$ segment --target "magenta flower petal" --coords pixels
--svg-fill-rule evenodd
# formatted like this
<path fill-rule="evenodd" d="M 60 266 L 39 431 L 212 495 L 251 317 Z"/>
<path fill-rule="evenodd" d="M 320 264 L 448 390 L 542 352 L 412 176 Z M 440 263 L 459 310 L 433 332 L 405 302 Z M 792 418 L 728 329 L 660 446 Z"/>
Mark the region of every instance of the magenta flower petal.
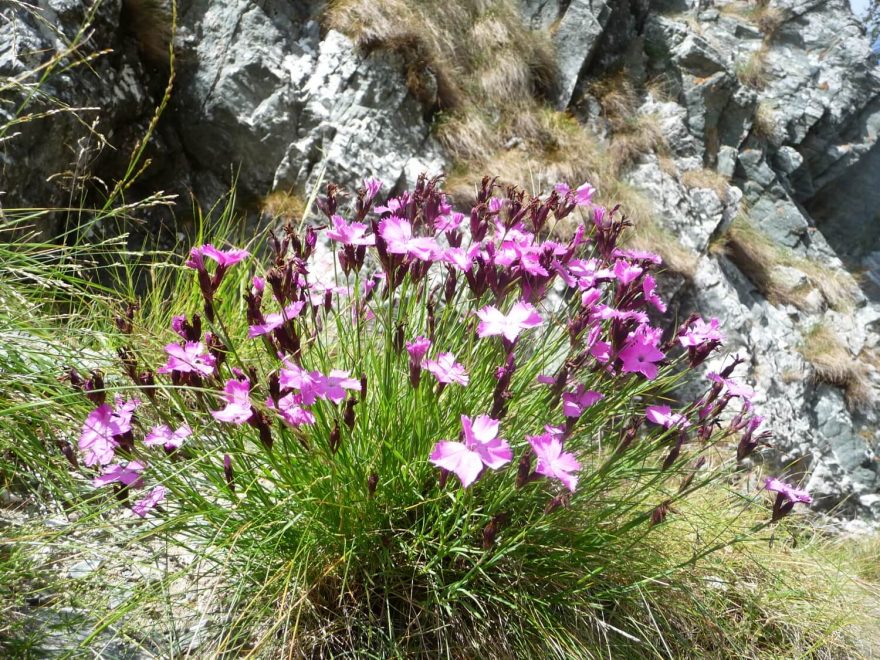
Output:
<path fill-rule="evenodd" d="M 669 406 L 658 405 L 660 406 L 650 406 L 646 408 L 645 417 L 649 422 L 669 428 L 679 425 L 685 428 L 690 427 L 690 422 L 681 414 L 673 412 Z"/>
<path fill-rule="evenodd" d="M 224 399 L 227 403 L 226 407 L 218 411 L 211 411 L 212 416 L 219 421 L 240 425 L 246 423 L 253 413 L 249 395 L 250 389 L 250 382 L 246 380 L 229 379 L 226 384 L 224 390 Z"/>
<path fill-rule="evenodd" d="M 627 341 L 618 356 L 622 364 L 622 371 L 628 373 L 640 373 L 651 381 L 657 376 L 658 368 L 655 363 L 665 358 L 665 354 L 657 348 L 658 337 L 644 325 L 638 328 Z"/>
<path fill-rule="evenodd" d="M 146 497 L 135 503 L 132 507 L 132 512 L 136 515 L 143 518 L 154 508 L 166 498 L 167 490 L 160 485 L 155 487 L 148 493 Z"/>
<path fill-rule="evenodd" d="M 165 346 L 165 350 L 169 357 L 167 363 L 158 369 L 158 373 L 169 373 L 176 371 L 183 373 L 193 372 L 207 377 L 214 373 L 216 362 L 214 356 L 206 352 L 203 342 L 186 342 L 183 346 L 176 343 L 170 343 Z"/>
<path fill-rule="evenodd" d="M 454 354 L 450 352 L 438 354 L 437 360 L 425 360 L 424 364 L 428 371 L 437 378 L 440 383 L 454 383 L 465 386 L 469 383 L 469 377 L 463 365 L 455 362 L 455 358 Z"/>
<path fill-rule="evenodd" d="M 456 474 L 465 489 L 474 482 L 483 470 L 483 461 L 478 453 L 469 449 L 460 442 L 442 441 L 436 444 L 430 456 L 430 462 L 437 466 Z"/>
<path fill-rule="evenodd" d="M 531 304 L 518 301 L 507 315 L 493 306 L 487 306 L 476 312 L 481 321 L 477 329 L 478 336 L 482 338 L 489 336 L 502 335 L 509 341 L 514 341 L 523 330 L 540 326 L 543 322 L 542 318 Z"/>
<path fill-rule="evenodd" d="M 264 323 L 253 325 L 249 327 L 248 337 L 253 338 L 270 333 L 282 325 L 287 321 L 297 317 L 305 305 L 304 301 L 298 301 L 287 306 L 283 312 L 266 314 L 264 318 Z"/>
<path fill-rule="evenodd" d="M 561 481 L 570 491 L 574 492 L 578 481 L 578 477 L 570 473 L 579 471 L 581 467 L 574 455 L 563 451 L 562 441 L 558 435 L 550 433 L 546 433 L 536 436 L 526 436 L 538 460 L 536 468 L 537 473 Z"/>

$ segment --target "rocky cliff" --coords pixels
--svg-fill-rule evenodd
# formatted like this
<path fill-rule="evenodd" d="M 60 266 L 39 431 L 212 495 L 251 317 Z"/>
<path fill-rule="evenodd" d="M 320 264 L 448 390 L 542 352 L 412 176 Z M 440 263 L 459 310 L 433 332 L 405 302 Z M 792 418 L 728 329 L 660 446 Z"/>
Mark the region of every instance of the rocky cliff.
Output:
<path fill-rule="evenodd" d="M 260 212 L 273 197 L 300 198 L 320 176 L 348 185 L 373 174 L 392 187 L 404 185 L 422 171 L 498 173 L 523 185 L 586 171 L 611 198 L 623 195 L 624 209 L 664 229 L 660 234 L 689 265 L 667 282 L 679 318 L 693 311 L 721 318 L 729 335 L 727 347 L 747 360 L 739 375 L 757 391 L 756 401 L 776 439 L 763 457 L 805 478 L 821 509 L 880 520 L 880 433 L 877 428 L 880 298 L 880 145 L 880 79 L 864 33 L 844 0 L 464 0 L 372 3 L 269 0 L 179 0 L 173 66 L 168 57 L 170 8 L 158 0 L 107 0 L 91 5 L 70 0 L 38 0 L 33 7 L 12 1 L 0 8 L 0 154 L 2 207 L 61 206 L 69 202 L 72 180 L 88 178 L 90 194 L 100 196 L 101 185 L 119 176 L 136 141 L 145 134 L 174 69 L 173 91 L 146 150 L 152 162 L 129 195 L 146 195 L 158 189 L 176 192 L 181 202 L 172 217 L 147 216 L 145 223 L 184 223 L 191 195 L 206 208 L 235 182 L 243 211 Z M 461 146 L 477 128 L 495 138 L 490 154 Z M 543 150 L 539 169 L 530 167 L 538 144 Z M 38 113 L 31 123 L 13 122 L 24 113 Z"/>

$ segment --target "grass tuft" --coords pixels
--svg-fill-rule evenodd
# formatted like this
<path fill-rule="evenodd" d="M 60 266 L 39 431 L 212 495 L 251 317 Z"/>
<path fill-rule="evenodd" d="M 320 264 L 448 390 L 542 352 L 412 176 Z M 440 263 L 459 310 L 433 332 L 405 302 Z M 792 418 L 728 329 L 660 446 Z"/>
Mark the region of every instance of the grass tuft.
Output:
<path fill-rule="evenodd" d="M 800 309 L 809 310 L 812 306 L 809 295 L 813 289 L 818 290 L 825 303 L 837 310 L 844 311 L 853 307 L 857 292 L 855 283 L 848 274 L 828 268 L 811 260 L 797 256 L 776 243 L 748 219 L 741 216 L 733 221 L 727 231 L 712 248 L 727 255 L 772 304 L 791 304 Z M 780 269 L 790 269 L 789 274 L 802 273 L 807 284 L 791 282 Z"/>
<path fill-rule="evenodd" d="M 799 350 L 813 368 L 817 380 L 842 388 L 845 393 L 848 406 L 853 409 L 863 408 L 873 403 L 874 397 L 867 366 L 861 360 L 854 356 L 839 337 L 839 333 L 826 323 L 820 322 L 811 328 L 804 336 Z"/>

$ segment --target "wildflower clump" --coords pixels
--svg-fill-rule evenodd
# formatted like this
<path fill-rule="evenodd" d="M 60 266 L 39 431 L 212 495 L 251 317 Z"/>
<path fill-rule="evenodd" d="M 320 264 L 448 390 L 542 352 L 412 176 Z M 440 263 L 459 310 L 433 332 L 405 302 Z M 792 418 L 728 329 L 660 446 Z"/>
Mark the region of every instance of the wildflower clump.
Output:
<path fill-rule="evenodd" d="M 97 488 L 113 487 L 136 516 L 156 515 L 166 533 L 186 536 L 251 589 L 252 599 L 234 604 L 242 622 L 259 602 L 279 605 L 285 622 L 329 634 L 297 634 L 289 643 L 302 653 L 333 652 L 362 645 L 410 652 L 486 653 L 496 642 L 515 655 L 585 640 L 602 605 L 671 572 L 649 539 L 659 525 L 679 516 L 679 506 L 765 443 L 748 389 L 731 378 L 737 359 L 709 377 L 699 398 L 675 405 L 669 395 L 683 379 L 692 377 L 723 340 L 717 321 L 692 317 L 669 333 L 651 320 L 667 308 L 656 291 L 657 255 L 617 247 L 628 224 L 620 210 L 594 206 L 592 186 L 561 186 L 539 198 L 483 179 L 473 208 L 456 212 L 437 180 L 421 177 L 414 190 L 379 202 L 380 184 L 368 179 L 349 204 L 333 184 L 316 201 L 325 221 L 298 231 L 289 225 L 269 234 L 265 267 L 257 249 L 194 247 L 187 262 L 199 294 L 199 308 L 176 309 L 167 337 L 153 338 L 164 356 L 133 340 L 137 324 L 133 316 L 121 330 L 126 377 L 150 404 L 133 397 L 105 404 L 103 375 L 69 378 L 97 406 L 84 422 L 78 442 L 83 465 Z M 809 497 L 767 482 L 780 496 L 766 523 L 775 522 Z M 225 651 L 255 643 L 250 631 L 223 632 Z M 322 272 L 314 265 L 319 252 L 333 250 L 333 273 Z M 552 231 L 563 220 L 577 229 L 564 241 Z M 514 632 L 500 630 L 492 621 L 518 619 Z M 694 557 L 718 547 L 694 547 Z"/>

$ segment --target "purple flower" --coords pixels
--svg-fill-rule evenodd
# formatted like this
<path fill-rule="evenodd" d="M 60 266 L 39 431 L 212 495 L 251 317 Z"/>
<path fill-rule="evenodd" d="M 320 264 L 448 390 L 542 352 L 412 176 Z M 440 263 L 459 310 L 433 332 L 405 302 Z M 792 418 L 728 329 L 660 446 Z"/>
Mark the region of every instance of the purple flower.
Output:
<path fill-rule="evenodd" d="M 139 517 L 146 517 L 147 513 L 157 506 L 161 502 L 166 498 L 167 490 L 160 485 L 155 487 L 142 499 L 135 503 L 132 507 L 132 512 Z"/>
<path fill-rule="evenodd" d="M 254 275 L 252 279 L 252 293 L 256 295 L 256 294 L 261 293 L 265 290 L 265 285 L 266 283 L 264 278 L 256 275 Z"/>
<path fill-rule="evenodd" d="M 683 347 L 695 347 L 712 342 L 723 342 L 723 337 L 719 329 L 719 323 L 718 319 L 712 318 L 708 324 L 701 318 L 697 318 L 679 335 L 679 341 Z"/>
<path fill-rule="evenodd" d="M 430 462 L 436 466 L 454 473 L 459 479 L 465 489 L 477 479 L 485 466 L 497 470 L 510 461 L 513 455 L 512 449 L 505 440 L 497 437 L 500 422 L 485 415 L 480 415 L 473 420 L 463 414 L 461 418 L 464 442 L 442 441 L 435 445 L 430 456 Z"/>
<path fill-rule="evenodd" d="M 765 488 L 769 491 L 776 492 L 792 503 L 803 503 L 808 504 L 812 503 L 812 498 L 806 490 L 798 489 L 776 478 L 767 478 L 765 481 Z"/>
<path fill-rule="evenodd" d="M 502 335 L 509 341 L 514 341 L 523 330 L 540 326 L 543 322 L 542 318 L 531 304 L 523 302 L 518 302 L 513 307 L 510 312 L 506 315 L 493 306 L 487 306 L 476 312 L 481 321 L 477 329 L 478 336 L 482 338 L 487 336 Z"/>
<path fill-rule="evenodd" d="M 212 416 L 217 420 L 241 425 L 247 422 L 253 413 L 249 396 L 251 383 L 247 380 L 229 379 L 224 388 L 224 399 L 227 403 L 226 407 L 219 411 L 211 411 Z"/>
<path fill-rule="evenodd" d="M 648 330 L 646 326 L 640 326 L 630 337 L 618 355 L 622 365 L 622 371 L 628 373 L 640 373 L 651 381 L 657 376 L 658 368 L 655 363 L 661 360 L 666 356 L 657 348 L 657 338 L 655 334 Z"/>
<path fill-rule="evenodd" d="M 469 383 L 469 377 L 463 365 L 455 362 L 455 358 L 454 354 L 450 352 L 438 354 L 437 360 L 426 360 L 424 363 L 428 371 L 436 377 L 439 382 L 444 384 L 455 383 L 465 386 Z"/>
<path fill-rule="evenodd" d="M 451 213 L 439 216 L 434 222 L 434 229 L 438 232 L 448 232 L 456 230 L 461 224 L 464 219 L 464 214 L 459 212 L 453 212 Z"/>
<path fill-rule="evenodd" d="M 319 396 L 336 404 L 341 403 L 346 397 L 346 390 L 360 390 L 360 380 L 349 377 L 349 372 L 341 370 L 332 370 L 328 375 L 323 377 L 319 386 Z"/>
<path fill-rule="evenodd" d="M 583 384 L 579 384 L 575 391 L 571 392 L 567 392 L 562 395 L 563 407 L 563 412 L 566 417 L 571 418 L 579 418 L 585 410 L 604 398 L 603 394 L 597 391 L 591 390 L 587 390 Z"/>
<path fill-rule="evenodd" d="M 165 365 L 157 369 L 157 373 L 170 373 L 174 371 L 185 373 L 190 372 L 208 376 L 214 373 L 216 362 L 215 357 L 206 351 L 203 342 L 185 342 L 184 346 L 174 343 L 170 343 L 165 346 L 165 350 L 169 357 Z"/>
<path fill-rule="evenodd" d="M 173 431 L 166 425 L 156 425 L 144 439 L 144 444 L 148 446 L 162 445 L 167 450 L 179 448 L 187 438 L 192 435 L 192 431 L 188 424 L 184 423 L 177 430 Z"/>
<path fill-rule="evenodd" d="M 315 418 L 313 414 L 307 409 L 302 406 L 302 397 L 298 394 L 291 393 L 279 399 L 277 408 L 271 397 L 267 398 L 266 405 L 269 409 L 277 410 L 278 414 L 285 423 L 293 427 L 314 424 Z"/>
<path fill-rule="evenodd" d="M 422 365 L 425 357 L 431 346 L 431 340 L 422 336 L 418 336 L 410 342 L 406 342 L 406 348 L 409 354 L 411 363 L 420 366 Z"/>
<path fill-rule="evenodd" d="M 194 247 L 191 252 L 199 251 L 201 255 L 207 256 L 215 261 L 220 267 L 227 268 L 240 262 L 251 255 L 248 251 L 241 249 L 232 249 L 225 251 L 220 250 L 210 244 L 206 244 L 200 247 Z"/>
<path fill-rule="evenodd" d="M 115 457 L 114 449 L 120 445 L 115 438 L 131 431 L 131 420 L 134 409 L 139 405 L 139 400 L 133 400 L 123 403 L 118 398 L 116 410 L 112 409 L 109 404 L 102 404 L 88 415 L 83 425 L 79 440 L 79 447 L 84 455 L 84 461 L 87 466 L 92 466 L 97 464 L 106 465 L 112 462 Z"/>
<path fill-rule="evenodd" d="M 741 398 L 747 402 L 751 402 L 755 395 L 755 393 L 753 389 L 738 382 L 730 378 L 726 378 L 714 372 L 709 372 L 706 377 L 717 384 L 726 389 L 728 394 L 733 397 L 737 397 Z"/>
<path fill-rule="evenodd" d="M 127 487 L 140 488 L 142 485 L 141 473 L 147 467 L 144 463 L 132 460 L 128 462 L 126 466 L 115 464 L 106 466 L 100 476 L 96 477 L 93 481 L 94 486 L 98 487 L 118 482 Z"/>
<path fill-rule="evenodd" d="M 369 177 L 364 179 L 363 184 L 366 192 L 365 199 L 368 201 L 372 200 L 382 188 L 382 184 L 381 180 L 375 177 Z"/>
<path fill-rule="evenodd" d="M 322 376 L 319 372 L 315 371 L 310 372 L 292 363 L 286 362 L 286 368 L 282 368 L 279 373 L 279 383 L 282 388 L 287 389 L 295 389 L 300 391 L 302 402 L 307 405 L 312 405 L 321 394 Z"/>
<path fill-rule="evenodd" d="M 581 466 L 573 454 L 563 451 L 562 439 L 557 434 L 548 432 L 537 436 L 526 436 L 538 460 L 535 472 L 550 478 L 559 479 L 570 491 L 574 492 L 579 478 L 571 473 L 580 470 Z"/>
<path fill-rule="evenodd" d="M 303 301 L 298 301 L 287 306 L 282 313 L 272 313 L 265 315 L 263 323 L 249 326 L 248 338 L 254 338 L 269 333 L 281 326 L 288 320 L 292 319 L 298 316 L 305 304 Z"/>
<path fill-rule="evenodd" d="M 595 193 L 595 188 L 588 183 L 584 183 L 575 190 L 575 203 L 579 206 L 587 206 L 591 204 L 592 197 Z"/>
<path fill-rule="evenodd" d="M 647 302 L 655 307 L 660 313 L 666 313 L 667 307 L 663 300 L 655 293 L 656 286 L 656 282 L 652 276 L 648 273 L 643 280 L 642 285 L 644 297 Z"/>
<path fill-rule="evenodd" d="M 680 424 L 684 429 L 690 425 L 685 416 L 678 413 L 674 413 L 669 406 L 664 406 L 650 406 L 646 408 L 645 418 L 652 423 L 663 426 L 668 429 Z"/>
<path fill-rule="evenodd" d="M 379 233 L 387 244 L 387 251 L 392 254 L 401 254 L 425 261 L 435 261 L 440 257 L 442 250 L 434 238 L 426 237 L 412 237 L 412 225 L 398 216 L 392 215 L 382 220 L 379 225 Z"/>
<path fill-rule="evenodd" d="M 772 516 L 772 522 L 777 521 L 792 511 L 795 504 L 799 503 L 808 504 L 812 503 L 812 498 L 807 491 L 798 489 L 775 478 L 767 478 L 765 482 L 765 488 L 769 491 L 776 492 L 777 494 L 773 507 Z"/>
<path fill-rule="evenodd" d="M 630 263 L 625 260 L 619 259 L 615 262 L 613 271 L 616 278 L 622 285 L 627 285 L 639 278 L 643 271 L 641 267 Z"/>
<path fill-rule="evenodd" d="M 285 389 L 295 389 L 300 391 L 301 402 L 306 405 L 312 405 L 318 397 L 339 404 L 346 396 L 345 390 L 360 390 L 360 381 L 349 377 L 349 371 L 333 370 L 326 377 L 317 371 L 309 371 L 286 361 L 286 368 L 280 369 L 279 380 L 280 386 Z"/>
<path fill-rule="evenodd" d="M 346 245 L 359 246 L 371 246 L 375 244 L 375 236 L 364 236 L 368 228 L 366 224 L 355 222 L 348 224 L 345 219 L 338 215 L 333 215 L 332 219 L 335 229 L 326 231 L 326 236 L 330 239 Z"/>

